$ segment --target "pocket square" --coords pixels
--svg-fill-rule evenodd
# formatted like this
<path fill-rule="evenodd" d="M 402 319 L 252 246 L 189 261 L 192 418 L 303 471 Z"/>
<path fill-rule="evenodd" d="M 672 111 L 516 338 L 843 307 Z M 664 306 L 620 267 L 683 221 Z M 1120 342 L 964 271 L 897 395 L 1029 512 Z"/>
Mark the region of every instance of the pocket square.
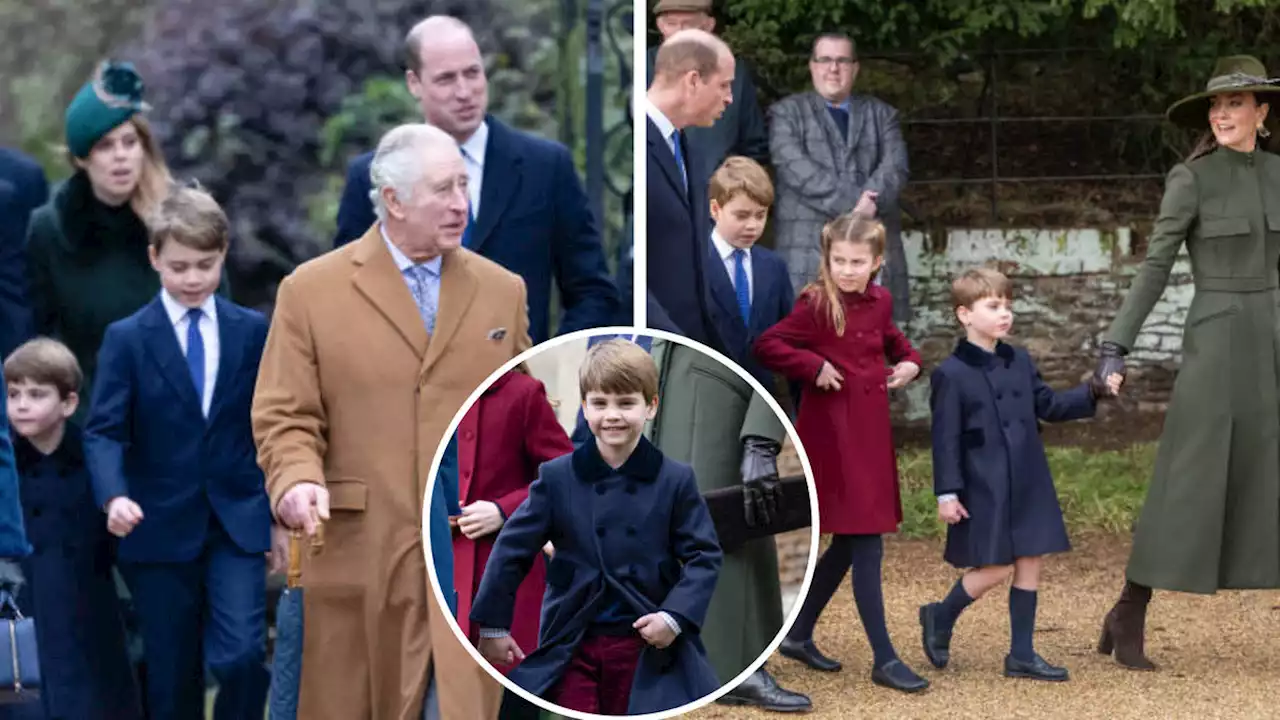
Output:
<path fill-rule="evenodd" d="M 490 330 L 487 336 L 489 340 L 500 341 L 505 338 L 507 332 L 506 328 L 501 327 Z"/>

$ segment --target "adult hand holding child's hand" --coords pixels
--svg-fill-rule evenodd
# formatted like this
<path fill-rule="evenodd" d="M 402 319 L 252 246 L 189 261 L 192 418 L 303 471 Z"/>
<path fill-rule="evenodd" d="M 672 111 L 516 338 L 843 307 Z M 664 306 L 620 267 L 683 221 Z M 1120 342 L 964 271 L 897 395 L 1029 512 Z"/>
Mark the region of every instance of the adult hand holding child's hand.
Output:
<path fill-rule="evenodd" d="M 107 524 L 108 530 L 117 537 L 124 538 L 145 518 L 139 504 L 124 496 L 120 496 L 113 499 L 108 503 L 107 510 L 108 519 Z"/>

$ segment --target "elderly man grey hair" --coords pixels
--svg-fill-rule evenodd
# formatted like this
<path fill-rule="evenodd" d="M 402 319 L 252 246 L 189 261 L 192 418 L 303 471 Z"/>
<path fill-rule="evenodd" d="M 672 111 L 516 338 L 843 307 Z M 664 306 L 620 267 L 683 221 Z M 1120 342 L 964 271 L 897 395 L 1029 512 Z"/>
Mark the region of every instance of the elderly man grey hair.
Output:
<path fill-rule="evenodd" d="M 456 143 L 446 132 L 434 126 L 423 123 L 412 123 L 398 126 L 385 134 L 379 143 L 370 166 L 372 188 L 369 194 L 379 221 L 386 222 L 387 210 L 383 190 L 389 187 L 402 202 L 410 201 L 424 174 L 423 155 L 428 151 L 451 153 L 460 159 L 461 155 Z"/>

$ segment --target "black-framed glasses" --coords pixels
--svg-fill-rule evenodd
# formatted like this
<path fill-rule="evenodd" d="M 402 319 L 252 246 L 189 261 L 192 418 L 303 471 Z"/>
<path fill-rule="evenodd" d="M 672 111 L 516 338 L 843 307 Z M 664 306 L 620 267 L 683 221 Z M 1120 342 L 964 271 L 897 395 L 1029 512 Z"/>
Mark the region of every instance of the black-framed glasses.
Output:
<path fill-rule="evenodd" d="M 820 56 L 812 58 L 813 62 L 820 65 L 836 65 L 842 68 L 850 67 L 857 62 L 856 58 L 845 56 L 841 57 Z"/>

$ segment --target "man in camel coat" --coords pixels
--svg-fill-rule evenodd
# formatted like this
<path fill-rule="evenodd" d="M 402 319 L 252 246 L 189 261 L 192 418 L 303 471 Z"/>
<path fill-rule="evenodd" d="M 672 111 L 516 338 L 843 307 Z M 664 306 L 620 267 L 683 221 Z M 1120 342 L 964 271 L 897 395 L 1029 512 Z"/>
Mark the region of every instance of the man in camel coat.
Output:
<path fill-rule="evenodd" d="M 529 347 L 525 285 L 520 277 L 459 246 L 467 218 L 467 173 L 456 143 L 440 129 L 425 125 L 404 125 L 391 131 L 381 140 L 370 169 L 379 222 L 357 241 L 302 265 L 282 282 L 256 388 L 252 422 L 273 511 L 281 524 L 313 533 L 318 522 L 325 524 L 323 548 L 303 564 L 305 631 L 298 716 L 312 720 L 414 720 L 432 718 L 491 720 L 497 716 L 502 690 L 462 648 L 429 586 L 423 542 L 424 498 L 430 466 L 445 429 L 470 393 L 500 365 Z"/>

